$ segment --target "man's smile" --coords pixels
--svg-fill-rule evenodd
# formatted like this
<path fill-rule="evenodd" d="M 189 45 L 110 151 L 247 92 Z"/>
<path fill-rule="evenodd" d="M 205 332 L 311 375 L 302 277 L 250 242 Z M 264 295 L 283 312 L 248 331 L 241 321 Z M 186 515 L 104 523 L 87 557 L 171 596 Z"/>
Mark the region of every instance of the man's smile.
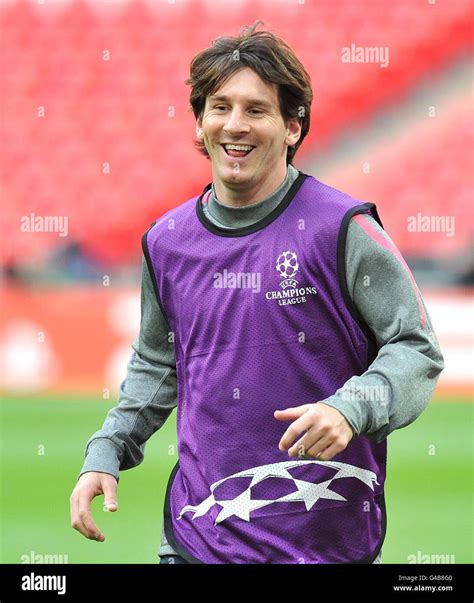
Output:
<path fill-rule="evenodd" d="M 253 145 L 239 144 L 230 143 L 226 143 L 221 145 L 226 155 L 235 159 L 238 158 L 244 158 L 252 152 L 255 147 Z"/>

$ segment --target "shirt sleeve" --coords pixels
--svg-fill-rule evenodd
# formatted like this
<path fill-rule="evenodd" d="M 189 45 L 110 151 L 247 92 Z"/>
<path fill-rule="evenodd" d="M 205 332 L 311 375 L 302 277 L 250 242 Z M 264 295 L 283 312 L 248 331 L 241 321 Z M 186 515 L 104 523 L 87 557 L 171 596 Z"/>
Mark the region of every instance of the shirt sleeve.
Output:
<path fill-rule="evenodd" d="M 143 461 L 146 441 L 162 426 L 177 404 L 176 362 L 173 342 L 168 324 L 159 306 L 146 262 L 142 261 L 141 308 L 141 321 L 139 334 L 132 345 L 133 352 L 128 363 L 126 377 L 120 386 L 118 405 L 109 411 L 101 429 L 92 435 L 86 444 L 84 464 L 78 477 L 88 471 L 106 472 L 113 475 L 119 482 L 119 471 L 133 468 Z"/>
<path fill-rule="evenodd" d="M 431 398 L 440 373 L 444 367 L 443 357 L 426 308 L 412 274 L 400 253 L 388 235 L 372 217 L 367 215 L 356 215 L 350 221 L 347 235 L 346 256 L 346 277 L 349 294 L 360 314 L 375 336 L 378 354 L 366 372 L 350 379 L 332 396 L 323 402 L 338 409 L 351 425 L 356 435 L 364 435 L 377 442 L 381 441 L 390 433 L 413 422 L 423 411 Z"/>

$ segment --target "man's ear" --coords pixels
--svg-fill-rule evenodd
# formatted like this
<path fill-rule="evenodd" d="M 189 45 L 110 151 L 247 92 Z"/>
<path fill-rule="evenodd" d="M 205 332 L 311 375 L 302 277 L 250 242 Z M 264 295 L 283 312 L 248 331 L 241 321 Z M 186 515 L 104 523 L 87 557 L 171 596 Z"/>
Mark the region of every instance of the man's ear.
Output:
<path fill-rule="evenodd" d="M 202 117 L 198 117 L 196 121 L 196 134 L 197 138 L 201 140 L 203 139 L 202 122 Z"/>
<path fill-rule="evenodd" d="M 294 146 L 298 141 L 301 135 L 301 128 L 302 130 L 301 124 L 298 118 L 293 118 L 288 120 L 286 124 L 287 132 L 286 136 L 285 141 L 288 146 Z"/>

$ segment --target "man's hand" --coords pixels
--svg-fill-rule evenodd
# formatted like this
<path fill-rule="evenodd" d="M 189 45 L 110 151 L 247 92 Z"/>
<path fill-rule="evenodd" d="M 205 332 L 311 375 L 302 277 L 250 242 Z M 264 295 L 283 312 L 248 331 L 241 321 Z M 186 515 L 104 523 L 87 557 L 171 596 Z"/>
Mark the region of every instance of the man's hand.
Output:
<path fill-rule="evenodd" d="M 354 434 L 350 425 L 342 414 L 336 409 L 321 402 L 275 411 L 274 415 L 276 419 L 284 421 L 293 420 L 279 442 L 279 450 L 288 450 L 289 456 L 304 458 L 316 458 L 320 460 L 327 461 L 346 448 Z M 296 438 L 303 433 L 305 434 L 292 445 Z"/>
<path fill-rule="evenodd" d="M 113 475 L 105 473 L 91 471 L 83 474 L 79 479 L 71 495 L 70 502 L 71 526 L 80 532 L 87 538 L 101 542 L 105 541 L 105 536 L 99 529 L 94 522 L 90 509 L 90 503 L 94 497 L 101 494 L 105 495 L 104 505 L 106 510 L 114 512 L 118 508 L 116 492 L 117 488 L 117 481 Z"/>

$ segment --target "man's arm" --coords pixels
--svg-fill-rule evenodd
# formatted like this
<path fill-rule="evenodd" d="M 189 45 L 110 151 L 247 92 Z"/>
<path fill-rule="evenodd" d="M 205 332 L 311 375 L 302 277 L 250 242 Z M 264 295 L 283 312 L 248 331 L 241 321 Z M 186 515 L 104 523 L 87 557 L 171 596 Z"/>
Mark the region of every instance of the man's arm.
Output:
<path fill-rule="evenodd" d="M 346 268 L 347 282 L 349 293 L 358 310 L 374 334 L 379 350 L 377 357 L 363 375 L 351 378 L 332 396 L 322 402 L 339 410 L 346 418 L 357 435 L 362 434 L 376 441 L 380 441 L 390 433 L 413 422 L 423 411 L 431 398 L 440 373 L 444 367 L 443 357 L 427 311 L 411 272 L 388 235 L 371 216 L 361 215 L 351 219 L 347 237 Z"/>
<path fill-rule="evenodd" d="M 164 423 L 177 403 L 176 367 L 174 345 L 169 339 L 169 326 L 157 302 L 147 265 L 143 259 L 142 270 L 141 301 L 141 322 L 139 335 L 132 345 L 133 352 L 128 365 L 126 378 L 121 385 L 118 405 L 110 410 L 101 429 L 92 435 L 86 446 L 86 459 L 79 475 L 89 471 L 110 473 L 119 481 L 119 471 L 135 467 L 143 461 L 145 443 Z"/>
<path fill-rule="evenodd" d="M 131 468 L 142 462 L 146 440 L 162 426 L 177 403 L 176 368 L 174 346 L 170 341 L 168 324 L 159 307 L 146 262 L 142 262 L 141 321 L 139 335 L 132 346 L 134 351 L 128 365 L 127 376 L 121 386 L 118 406 L 109 411 L 102 428 L 91 437 L 86 446 L 86 459 L 70 498 L 71 526 L 89 539 L 104 542 L 105 536 L 95 523 L 89 507 L 94 497 L 103 493 L 107 510 L 114 512 L 118 510 L 117 491 L 119 471 Z"/>
<path fill-rule="evenodd" d="M 371 216 L 359 215 L 352 219 L 348 227 L 346 250 L 346 279 L 349 295 L 363 318 L 374 334 L 379 349 L 377 357 L 362 375 L 353 377 L 331 396 L 319 402 L 275 412 L 275 419 L 292 422 L 280 440 L 280 450 L 287 450 L 290 456 L 304 455 L 329 460 L 346 448 L 353 435 L 364 435 L 378 442 L 396 429 L 408 425 L 418 417 L 429 402 L 440 373 L 444 367 L 443 358 L 426 309 L 410 270 L 390 238 Z"/>

